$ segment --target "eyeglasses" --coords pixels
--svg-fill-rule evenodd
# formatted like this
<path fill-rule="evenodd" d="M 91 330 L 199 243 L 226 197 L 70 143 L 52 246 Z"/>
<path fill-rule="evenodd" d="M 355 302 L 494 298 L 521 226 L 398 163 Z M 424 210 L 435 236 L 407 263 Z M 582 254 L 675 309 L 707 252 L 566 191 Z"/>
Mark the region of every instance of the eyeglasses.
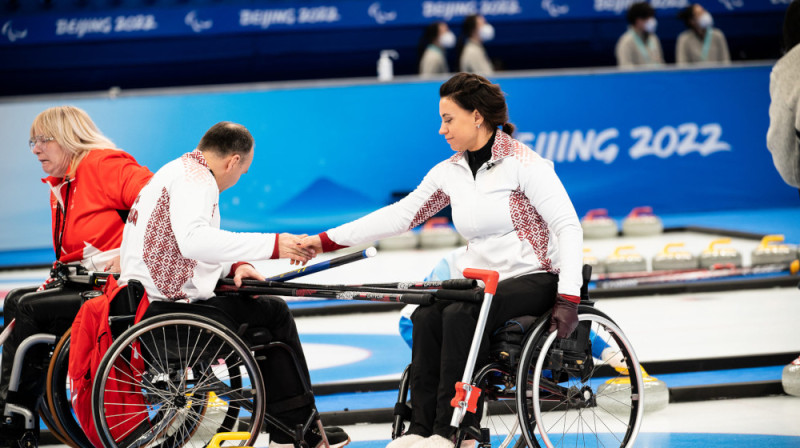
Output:
<path fill-rule="evenodd" d="M 52 137 L 36 136 L 28 141 L 29 146 L 32 150 L 37 144 L 44 144 L 50 141 L 52 141 L 56 139 Z"/>

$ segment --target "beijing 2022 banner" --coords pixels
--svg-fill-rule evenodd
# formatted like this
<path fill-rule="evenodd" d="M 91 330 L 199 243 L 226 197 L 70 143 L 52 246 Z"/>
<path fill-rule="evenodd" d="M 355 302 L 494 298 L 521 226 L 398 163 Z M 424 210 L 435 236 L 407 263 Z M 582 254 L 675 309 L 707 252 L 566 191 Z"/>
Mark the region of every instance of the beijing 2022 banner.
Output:
<path fill-rule="evenodd" d="M 248 174 L 219 198 L 224 227 L 235 230 L 317 232 L 360 216 L 390 202 L 393 193 L 412 191 L 432 166 L 452 155 L 449 147 L 439 132 L 438 81 L 419 81 L 182 94 L 155 94 L 69 100 L 59 99 L 0 103 L 0 138 L 6 156 L 0 170 L 2 212 L 0 216 L 0 250 L 50 247 L 49 190 L 40 180 L 44 175 L 27 145 L 31 120 L 46 107 L 67 103 L 86 109 L 106 135 L 152 170 L 194 148 L 205 131 L 217 121 L 229 120 L 248 126 L 256 140 L 255 157 Z M 512 122 L 517 126 L 516 137 L 553 162 L 580 215 L 592 208 L 607 208 L 612 215 L 623 215 L 636 206 L 650 205 L 660 214 L 797 206 L 797 191 L 785 185 L 775 170 L 767 147 L 769 66 L 639 72 L 602 72 L 554 76 L 512 76 L 495 78 L 506 93 Z"/>

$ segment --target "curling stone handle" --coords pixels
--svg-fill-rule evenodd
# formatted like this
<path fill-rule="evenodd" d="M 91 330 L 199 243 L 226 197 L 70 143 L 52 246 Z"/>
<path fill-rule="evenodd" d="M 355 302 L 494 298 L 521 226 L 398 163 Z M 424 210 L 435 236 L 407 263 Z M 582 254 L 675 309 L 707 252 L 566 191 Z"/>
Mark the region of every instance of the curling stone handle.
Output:
<path fill-rule="evenodd" d="M 784 235 L 780 234 L 774 234 L 772 235 L 767 235 L 763 237 L 759 246 L 761 248 L 765 248 L 769 246 L 770 244 L 774 242 L 781 243 L 784 241 Z"/>

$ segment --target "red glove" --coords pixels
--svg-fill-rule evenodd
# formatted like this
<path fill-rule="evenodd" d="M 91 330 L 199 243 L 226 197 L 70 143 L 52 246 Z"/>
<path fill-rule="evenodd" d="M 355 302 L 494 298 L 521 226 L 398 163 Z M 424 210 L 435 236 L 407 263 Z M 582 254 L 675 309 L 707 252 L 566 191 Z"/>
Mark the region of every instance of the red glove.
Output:
<path fill-rule="evenodd" d="M 549 332 L 556 330 L 558 338 L 566 338 L 574 331 L 577 326 L 578 322 L 577 308 L 580 301 L 579 297 L 575 296 L 559 294 L 554 305 L 551 317 Z"/>

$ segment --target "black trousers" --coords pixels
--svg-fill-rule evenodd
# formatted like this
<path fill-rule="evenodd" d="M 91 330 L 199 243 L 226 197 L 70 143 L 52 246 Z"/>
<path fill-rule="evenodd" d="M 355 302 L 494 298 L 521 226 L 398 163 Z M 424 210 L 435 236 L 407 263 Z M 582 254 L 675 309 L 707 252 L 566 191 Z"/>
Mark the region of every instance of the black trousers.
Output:
<path fill-rule="evenodd" d="M 456 430 L 449 425 L 453 412 L 450 402 L 455 393 L 455 383 L 461 381 L 479 314 L 480 305 L 462 302 L 440 302 L 430 306 L 421 306 L 412 314 L 413 330 L 412 364 L 410 374 L 410 396 L 412 407 L 412 419 L 408 433 L 428 437 L 435 434 L 449 439 Z M 523 315 L 542 315 L 553 306 L 557 292 L 558 275 L 538 273 L 505 280 L 499 283 L 493 299 L 477 360 L 477 368 L 488 363 L 489 335 L 511 318 Z M 468 418 L 475 420 L 474 414 L 467 414 Z"/>
<path fill-rule="evenodd" d="M 48 365 L 49 348 L 43 344 L 34 345 L 26 354 L 19 388 L 16 394 L 9 396 L 8 387 L 15 354 L 21 342 L 30 336 L 39 333 L 55 334 L 59 338 L 70 327 L 81 305 L 80 293 L 91 288 L 87 285 L 68 284 L 61 287 L 36 292 L 36 287 L 14 289 L 5 297 L 3 315 L 7 326 L 13 319 L 17 319 L 11 335 L 2 347 L 2 367 L 0 371 L 0 406 L 4 407 L 7 400 L 33 411 L 38 420 L 36 405 L 43 393 Z"/>
<path fill-rule="evenodd" d="M 285 343 L 292 349 L 298 358 L 300 369 L 299 375 L 290 354 L 278 347 L 257 355 L 266 357 L 258 362 L 265 383 L 267 409 L 268 413 L 290 427 L 302 423 L 309 417 L 314 403 L 313 394 L 305 395 L 305 385 L 310 385 L 310 375 L 298 334 L 294 319 L 285 301 L 277 297 L 264 296 L 252 297 L 243 296 L 233 297 L 214 297 L 202 303 L 221 309 L 229 314 L 235 321 L 248 324 L 252 327 L 267 328 L 271 334 L 271 340 Z M 266 430 L 271 435 L 271 439 L 278 443 L 291 443 L 294 439 L 268 424 Z"/>

